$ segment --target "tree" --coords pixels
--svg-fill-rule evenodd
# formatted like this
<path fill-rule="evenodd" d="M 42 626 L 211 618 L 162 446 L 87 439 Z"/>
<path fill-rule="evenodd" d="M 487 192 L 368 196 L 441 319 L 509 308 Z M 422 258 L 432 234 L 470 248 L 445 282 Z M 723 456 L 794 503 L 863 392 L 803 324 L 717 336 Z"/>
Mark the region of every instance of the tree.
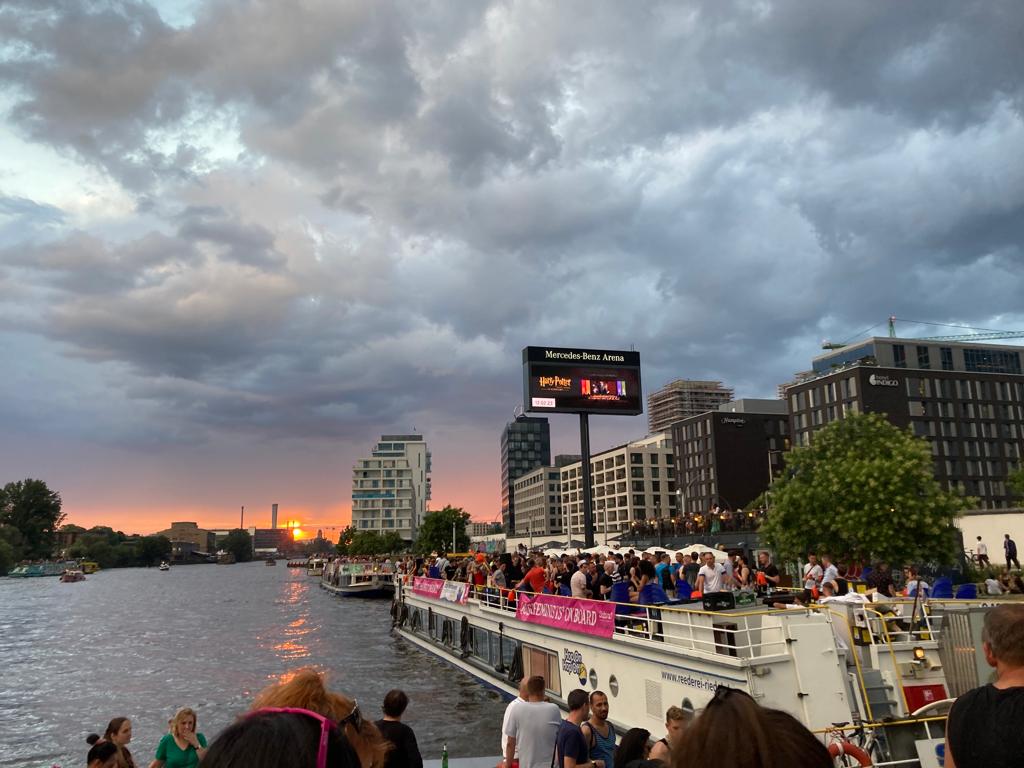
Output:
<path fill-rule="evenodd" d="M 172 551 L 172 545 L 170 540 L 166 536 L 160 535 L 152 535 L 143 537 L 139 540 L 136 549 L 136 560 L 139 565 L 152 565 L 164 560 L 169 559 Z"/>
<path fill-rule="evenodd" d="M 253 546 L 251 535 L 245 529 L 233 529 L 226 536 L 221 545 L 223 550 L 234 555 L 237 562 L 247 562 L 252 560 Z"/>
<path fill-rule="evenodd" d="M 59 494 L 49 489 L 44 481 L 32 479 L 9 483 L 0 490 L 0 524 L 6 524 L 18 529 L 23 538 L 23 556 L 32 559 L 48 558 L 53 550 L 56 531 L 66 516 L 61 510 L 62 502 Z"/>
<path fill-rule="evenodd" d="M 335 547 L 339 555 L 348 555 L 348 549 L 351 545 L 357 530 L 351 525 L 344 528 L 340 533 L 338 543 Z"/>
<path fill-rule="evenodd" d="M 933 462 L 928 443 L 906 431 L 901 431 L 878 414 L 855 414 L 831 424 L 815 434 L 812 446 L 794 448 L 787 458 L 787 473 L 771 487 L 771 506 L 760 531 L 782 559 L 798 559 L 810 551 L 831 553 L 835 559 L 865 562 L 874 559 L 892 563 L 953 562 L 958 550 L 954 521 L 971 500 L 943 490 L 933 477 Z"/>
<path fill-rule="evenodd" d="M 466 526 L 471 516 L 461 509 L 446 505 L 443 509 L 427 513 L 419 529 L 414 548 L 417 553 L 425 554 L 432 551 L 445 552 L 459 551 L 464 552 L 469 549 L 469 537 L 466 532 Z M 455 546 L 452 548 L 452 540 L 453 524 L 455 528 Z"/>
<path fill-rule="evenodd" d="M 1009 473 L 1008 481 L 1012 494 L 1020 499 L 1024 499 L 1024 466 L 1021 466 Z"/>

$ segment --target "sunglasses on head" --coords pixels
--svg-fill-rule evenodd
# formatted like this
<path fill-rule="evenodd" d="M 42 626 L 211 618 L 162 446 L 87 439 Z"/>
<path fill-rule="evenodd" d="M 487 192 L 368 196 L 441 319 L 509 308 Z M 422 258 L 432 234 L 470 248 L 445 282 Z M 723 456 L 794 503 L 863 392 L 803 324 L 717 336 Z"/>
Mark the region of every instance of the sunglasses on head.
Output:
<path fill-rule="evenodd" d="M 739 689 L 723 685 L 719 685 L 716 689 L 709 705 L 723 702 L 734 694 L 738 694 L 750 698 L 749 694 Z"/>
<path fill-rule="evenodd" d="M 347 724 L 351 724 L 357 731 L 361 728 L 362 720 L 358 708 L 357 703 L 353 700 L 353 709 L 346 717 L 335 722 L 316 712 L 304 708 L 288 707 L 265 707 L 248 713 L 246 717 L 270 713 L 286 713 L 303 715 L 320 722 L 321 726 L 316 764 L 316 768 L 326 768 L 327 762 L 327 754 L 329 735 L 332 729 L 341 729 Z"/>

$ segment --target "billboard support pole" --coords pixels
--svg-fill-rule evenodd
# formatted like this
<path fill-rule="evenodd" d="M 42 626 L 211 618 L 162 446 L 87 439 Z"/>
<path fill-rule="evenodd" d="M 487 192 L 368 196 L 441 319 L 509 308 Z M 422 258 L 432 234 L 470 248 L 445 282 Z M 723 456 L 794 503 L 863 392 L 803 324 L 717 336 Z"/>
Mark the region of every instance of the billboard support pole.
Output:
<path fill-rule="evenodd" d="M 583 528 L 585 547 L 590 548 L 595 547 L 595 541 L 592 505 L 592 492 L 590 458 L 589 420 L 587 413 L 579 413 L 582 469 Z M 570 527 L 570 536 L 567 546 L 571 548 L 571 524 Z"/>

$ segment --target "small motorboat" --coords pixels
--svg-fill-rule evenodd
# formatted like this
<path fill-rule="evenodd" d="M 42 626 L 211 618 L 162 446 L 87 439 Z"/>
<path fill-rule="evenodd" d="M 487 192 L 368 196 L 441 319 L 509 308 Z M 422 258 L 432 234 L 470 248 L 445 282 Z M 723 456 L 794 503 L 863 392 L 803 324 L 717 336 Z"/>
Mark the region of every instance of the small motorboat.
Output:
<path fill-rule="evenodd" d="M 170 569 L 170 565 L 166 561 L 162 561 L 159 567 L 160 572 L 161 571 L 169 571 Z"/>
<path fill-rule="evenodd" d="M 265 565 L 270 566 L 276 566 L 276 560 L 272 558 L 265 560 Z"/>
<path fill-rule="evenodd" d="M 60 582 L 70 583 L 83 581 L 87 578 L 82 570 L 75 568 L 68 568 L 60 576 Z"/>

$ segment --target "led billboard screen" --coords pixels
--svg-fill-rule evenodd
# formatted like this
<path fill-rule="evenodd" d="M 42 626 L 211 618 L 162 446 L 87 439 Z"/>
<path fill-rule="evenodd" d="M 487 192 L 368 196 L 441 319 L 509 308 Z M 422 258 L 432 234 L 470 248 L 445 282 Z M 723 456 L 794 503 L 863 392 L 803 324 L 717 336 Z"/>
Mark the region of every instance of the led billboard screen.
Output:
<path fill-rule="evenodd" d="M 618 351 L 546 347 L 528 347 L 523 350 L 524 380 L 524 407 L 526 411 L 541 413 L 580 413 L 635 415 L 643 413 L 639 353 Z"/>

